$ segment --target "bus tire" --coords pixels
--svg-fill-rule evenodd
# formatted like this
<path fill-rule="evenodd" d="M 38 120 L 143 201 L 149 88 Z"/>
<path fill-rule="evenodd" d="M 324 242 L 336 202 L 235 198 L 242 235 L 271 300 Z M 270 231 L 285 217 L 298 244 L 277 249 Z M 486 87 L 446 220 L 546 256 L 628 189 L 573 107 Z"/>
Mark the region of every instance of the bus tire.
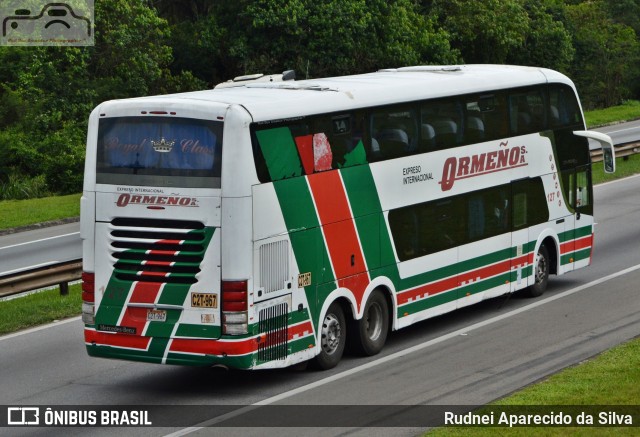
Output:
<path fill-rule="evenodd" d="M 333 302 L 329 307 L 320 326 L 320 353 L 315 357 L 314 362 L 315 366 L 323 370 L 331 369 L 337 365 L 341 358 L 345 349 L 347 329 L 346 328 L 346 320 L 342 306 L 337 302 Z"/>
<path fill-rule="evenodd" d="M 548 251 L 545 245 L 541 244 L 535 257 L 533 266 L 534 272 L 534 284 L 527 289 L 529 297 L 537 297 L 542 295 L 546 290 L 548 282 L 550 265 L 550 259 Z"/>
<path fill-rule="evenodd" d="M 371 356 L 379 353 L 384 347 L 389 329 L 389 314 L 388 303 L 382 291 L 378 290 L 374 290 L 365 305 L 363 316 L 360 320 L 355 320 L 351 332 L 351 344 L 355 352 L 367 356 Z"/>

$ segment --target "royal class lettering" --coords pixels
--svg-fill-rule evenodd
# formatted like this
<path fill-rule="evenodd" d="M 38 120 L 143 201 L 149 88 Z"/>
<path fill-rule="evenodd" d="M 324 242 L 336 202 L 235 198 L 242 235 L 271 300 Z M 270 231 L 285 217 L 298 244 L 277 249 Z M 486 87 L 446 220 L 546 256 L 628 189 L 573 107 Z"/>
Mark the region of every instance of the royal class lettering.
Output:
<path fill-rule="evenodd" d="M 456 180 L 474 177 L 499 171 L 507 170 L 528 165 L 526 161 L 526 147 L 522 146 L 509 148 L 507 143 L 501 143 L 500 146 L 506 148 L 495 151 L 457 158 L 458 157 L 451 157 L 446 160 L 443 167 L 442 179 L 440 182 L 442 191 L 447 191 L 452 188 Z"/>
<path fill-rule="evenodd" d="M 176 196 L 164 196 L 142 195 L 123 193 L 118 198 L 115 204 L 119 207 L 125 207 L 131 204 L 153 206 L 168 206 L 191 207 L 198 207 L 198 203 L 197 198 Z"/>
<path fill-rule="evenodd" d="M 110 137 L 105 139 L 105 146 L 107 150 L 112 151 L 116 150 L 120 153 L 127 154 L 136 153 L 140 153 L 151 148 L 157 152 L 170 152 L 176 140 L 168 140 L 164 138 L 149 141 L 149 138 L 143 138 L 137 143 L 133 143 L 121 142 L 119 137 Z M 202 144 L 199 139 L 181 139 L 179 143 L 180 151 L 185 154 L 190 154 L 213 155 L 214 152 L 211 147 Z"/>
<path fill-rule="evenodd" d="M 412 166 L 403 168 L 403 184 L 405 185 L 424 181 L 433 180 L 433 173 L 422 173 L 421 166 Z"/>

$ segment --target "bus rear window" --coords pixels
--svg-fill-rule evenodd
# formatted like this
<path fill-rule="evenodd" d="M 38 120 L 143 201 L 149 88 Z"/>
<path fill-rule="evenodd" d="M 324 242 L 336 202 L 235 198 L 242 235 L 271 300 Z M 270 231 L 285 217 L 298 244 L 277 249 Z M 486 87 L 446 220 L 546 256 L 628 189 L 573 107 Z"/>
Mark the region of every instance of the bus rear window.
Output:
<path fill-rule="evenodd" d="M 124 185 L 199 188 L 220 188 L 220 184 L 223 122 L 216 121 L 182 118 L 154 117 L 120 117 L 101 119 L 98 134 L 96 183 Z"/>

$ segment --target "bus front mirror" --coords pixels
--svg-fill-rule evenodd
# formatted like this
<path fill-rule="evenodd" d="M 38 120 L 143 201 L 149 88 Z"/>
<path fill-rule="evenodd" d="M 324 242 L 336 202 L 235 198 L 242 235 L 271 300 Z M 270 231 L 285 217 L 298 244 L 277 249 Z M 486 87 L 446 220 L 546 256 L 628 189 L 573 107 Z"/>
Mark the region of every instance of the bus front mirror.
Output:
<path fill-rule="evenodd" d="M 603 153 L 603 157 L 604 169 L 606 173 L 615 173 L 615 152 L 611 138 L 607 135 L 599 132 L 591 131 L 573 131 L 574 135 L 583 137 L 594 140 L 599 143 L 602 149 Z"/>

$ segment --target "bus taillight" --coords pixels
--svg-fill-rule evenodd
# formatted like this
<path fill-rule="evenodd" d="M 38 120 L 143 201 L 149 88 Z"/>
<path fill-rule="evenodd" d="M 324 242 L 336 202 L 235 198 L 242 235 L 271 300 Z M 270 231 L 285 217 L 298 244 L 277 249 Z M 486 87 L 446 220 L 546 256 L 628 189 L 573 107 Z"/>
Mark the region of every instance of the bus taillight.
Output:
<path fill-rule="evenodd" d="M 95 274 L 90 272 L 83 272 L 81 277 L 82 281 L 82 319 L 83 323 L 91 325 L 95 324 Z"/>
<path fill-rule="evenodd" d="M 244 281 L 222 281 L 221 287 L 222 293 L 222 330 L 223 334 L 234 335 L 248 334 L 248 283 L 245 279 Z"/>

